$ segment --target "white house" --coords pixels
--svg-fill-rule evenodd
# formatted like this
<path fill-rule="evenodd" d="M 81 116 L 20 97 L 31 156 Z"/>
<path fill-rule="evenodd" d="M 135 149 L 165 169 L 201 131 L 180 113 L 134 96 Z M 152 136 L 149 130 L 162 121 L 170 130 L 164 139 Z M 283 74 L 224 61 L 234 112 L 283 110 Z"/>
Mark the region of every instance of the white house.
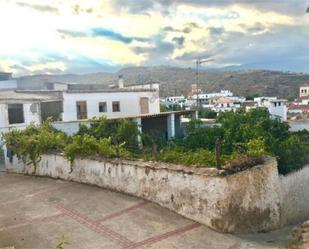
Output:
<path fill-rule="evenodd" d="M 225 97 L 219 97 L 221 98 L 217 99 L 213 109 L 214 111 L 219 112 L 231 111 L 236 109 L 234 105 L 234 103 L 232 99 Z"/>
<path fill-rule="evenodd" d="M 37 93 L 24 91 L 10 90 L 0 91 L 0 132 L 1 132 L 15 128 L 21 128 L 26 126 L 30 124 L 30 123 L 39 124 L 43 121 L 49 117 L 54 117 L 55 120 L 61 118 L 62 106 L 62 99 L 61 94 L 56 92 L 52 93 Z"/>
<path fill-rule="evenodd" d="M 256 97 L 255 99 L 254 97 L 254 102 L 256 102 L 258 107 L 266 107 L 268 108 L 270 104 L 271 101 L 277 100 L 277 97 Z"/>
<path fill-rule="evenodd" d="M 186 100 L 185 96 L 181 95 L 183 96 L 170 96 L 165 98 L 166 103 L 167 102 L 170 102 L 176 104 L 174 103 L 179 103 L 183 102 L 182 103 L 186 101 Z"/>
<path fill-rule="evenodd" d="M 278 99 L 274 100 L 270 100 L 269 103 L 268 107 L 269 113 L 270 113 L 272 117 L 277 117 L 281 119 L 282 121 L 286 121 L 287 119 L 287 100 L 283 99 Z"/>
<path fill-rule="evenodd" d="M 154 89 L 130 89 L 125 88 L 121 89 L 91 90 L 68 90 L 63 92 L 63 121 L 71 121 L 85 119 L 89 119 L 94 117 L 105 116 L 109 118 L 113 118 L 133 116 L 144 114 L 152 114 L 160 112 L 160 103 L 158 90 Z"/>

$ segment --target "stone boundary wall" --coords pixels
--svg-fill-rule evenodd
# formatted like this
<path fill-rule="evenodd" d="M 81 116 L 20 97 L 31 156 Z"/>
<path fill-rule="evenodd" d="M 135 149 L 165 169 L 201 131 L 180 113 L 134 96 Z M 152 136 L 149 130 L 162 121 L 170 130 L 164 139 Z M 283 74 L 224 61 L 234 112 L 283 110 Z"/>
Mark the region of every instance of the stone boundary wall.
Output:
<path fill-rule="evenodd" d="M 75 160 L 72 173 L 70 163 L 61 155 L 43 155 L 37 169 L 36 175 L 57 178 L 90 184 L 140 197 L 156 203 L 188 218 L 208 226 L 218 231 L 233 233 L 253 232 L 273 230 L 281 226 L 281 208 L 280 204 L 281 198 L 280 179 L 278 174 L 276 160 L 268 157 L 264 164 L 230 176 L 221 176 L 216 169 L 199 168 L 168 164 L 157 162 L 150 162 L 119 160 L 108 160 L 80 159 Z M 19 173 L 32 174 L 34 168 L 30 165 L 26 166 L 15 158 L 12 164 L 7 164 L 8 171 Z"/>

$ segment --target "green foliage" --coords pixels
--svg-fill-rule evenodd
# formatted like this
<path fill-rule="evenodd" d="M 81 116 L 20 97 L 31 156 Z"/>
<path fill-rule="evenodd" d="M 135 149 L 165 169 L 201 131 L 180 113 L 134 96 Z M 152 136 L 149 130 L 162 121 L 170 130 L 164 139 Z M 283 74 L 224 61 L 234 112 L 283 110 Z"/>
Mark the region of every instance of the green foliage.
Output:
<path fill-rule="evenodd" d="M 69 245 L 69 244 L 64 236 L 60 237 L 62 238 L 59 238 L 55 249 L 65 249 L 65 246 L 68 245 Z"/>
<path fill-rule="evenodd" d="M 81 158 L 85 158 L 93 156 L 102 156 L 107 158 L 120 157 L 129 157 L 130 153 L 125 149 L 125 143 L 118 145 L 114 145 L 111 138 L 102 138 L 98 140 L 95 137 L 88 134 L 82 135 L 74 135 L 71 140 L 64 149 L 65 155 L 69 160 L 72 164 L 77 157 Z"/>
<path fill-rule="evenodd" d="M 64 148 L 65 155 L 69 160 L 72 164 L 75 159 L 77 155 L 82 158 L 93 155 L 98 151 L 98 144 L 96 138 L 90 135 L 86 134 L 82 135 L 74 135 L 71 140 L 69 144 Z"/>
<path fill-rule="evenodd" d="M 171 163 L 211 167 L 215 166 L 215 141 L 219 139 L 221 146 L 221 164 L 226 166 L 233 173 L 259 163 L 262 156 L 269 155 L 275 156 L 278 160 L 279 173 L 285 174 L 299 169 L 309 161 L 309 131 L 304 131 L 293 133 L 289 132 L 289 126 L 278 119 L 272 119 L 266 109 L 253 109 L 248 112 L 242 111 L 221 113 L 216 120 L 218 125 L 206 128 L 200 120 L 193 119 L 186 127 L 186 136 L 178 137 L 168 141 L 158 133 L 139 134 L 137 124 L 128 120 L 108 120 L 103 117 L 91 120 L 90 125 L 81 125 L 78 133 L 70 137 L 65 136 L 65 134 L 53 129 L 49 121 L 39 126 L 32 125 L 21 131 L 14 130 L 3 135 L 6 145 L 10 149 L 27 164 L 33 164 L 35 168 L 40 160 L 42 154 L 52 151 L 64 151 L 65 155 L 72 164 L 77 157 L 82 158 L 93 157 L 91 156 L 110 158 L 120 157 L 125 158 L 137 157 L 149 160 L 157 160 Z M 142 135 L 143 151 L 138 147 L 138 135 Z"/>
<path fill-rule="evenodd" d="M 89 127 L 85 125 L 80 125 L 79 130 L 77 134 L 79 135 L 83 135 L 87 134 L 92 136 L 98 140 L 104 138 L 111 138 L 114 145 L 119 145 L 125 143 L 124 146 L 127 150 L 133 153 L 137 152 L 139 149 L 138 142 L 137 138 L 139 134 L 138 127 L 136 123 L 132 121 L 126 119 L 116 120 L 110 120 L 106 119 L 103 115 L 102 117 L 92 119 Z"/>
<path fill-rule="evenodd" d="M 57 150 L 58 151 L 63 149 L 66 143 L 67 138 L 65 134 L 57 131 L 50 126 L 50 120 L 48 120 L 39 126 L 31 125 L 24 130 L 12 130 L 11 132 L 3 134 L 3 137 L 5 141 L 7 148 L 13 151 L 19 159 L 20 159 L 26 164 L 32 164 L 34 167 L 34 171 L 36 171 L 36 167 L 38 163 L 41 159 L 42 154 Z"/>
<path fill-rule="evenodd" d="M 258 94 L 250 94 L 246 96 L 246 100 L 254 100 L 254 98 L 259 97 L 261 96 Z"/>
<path fill-rule="evenodd" d="M 206 149 L 188 150 L 186 148 L 180 147 L 176 147 L 172 149 L 170 149 L 162 150 L 158 159 L 158 160 L 170 163 L 173 163 L 187 165 L 204 166 L 208 167 L 215 166 L 215 154 L 210 151 Z"/>
<path fill-rule="evenodd" d="M 275 155 L 277 156 L 278 162 L 279 167 L 278 168 L 280 173 L 283 174 L 287 174 L 287 173 L 301 169 L 305 164 L 309 162 L 309 148 L 308 144 L 304 143 L 298 136 L 293 134 L 289 136 L 286 140 L 282 141 L 276 146 L 274 146 L 273 150 Z"/>
<path fill-rule="evenodd" d="M 267 151 L 265 142 L 263 138 L 255 138 L 257 139 L 252 139 L 247 143 L 245 147 L 247 152 L 247 155 L 251 157 L 260 157 L 264 156 L 268 154 Z"/>
<path fill-rule="evenodd" d="M 217 117 L 217 113 L 208 108 L 201 108 L 203 109 L 199 110 L 198 114 L 199 118 L 214 119 Z"/>
<path fill-rule="evenodd" d="M 293 134 L 289 131 L 289 127 L 287 123 L 282 122 L 278 119 L 272 119 L 266 109 L 260 108 L 251 110 L 248 112 L 243 111 L 223 113 L 217 118 L 217 122 L 219 122 L 223 131 L 222 145 L 224 153 L 231 153 L 236 150 L 239 145 L 244 148 L 246 153 L 251 156 L 258 156 L 268 154 L 275 156 L 278 160 L 278 168 L 280 173 L 285 174 L 301 168 L 304 164 L 309 162 L 308 154 L 309 148 L 309 141 L 308 136 L 304 133 Z"/>

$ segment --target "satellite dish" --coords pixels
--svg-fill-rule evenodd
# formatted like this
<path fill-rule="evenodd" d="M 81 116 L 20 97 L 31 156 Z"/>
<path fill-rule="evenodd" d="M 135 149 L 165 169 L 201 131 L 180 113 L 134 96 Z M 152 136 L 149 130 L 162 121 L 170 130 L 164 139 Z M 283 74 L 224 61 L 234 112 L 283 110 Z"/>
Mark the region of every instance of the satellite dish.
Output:
<path fill-rule="evenodd" d="M 31 103 L 30 110 L 33 114 L 34 114 L 38 112 L 38 104 L 37 103 L 33 103 L 32 105 Z"/>

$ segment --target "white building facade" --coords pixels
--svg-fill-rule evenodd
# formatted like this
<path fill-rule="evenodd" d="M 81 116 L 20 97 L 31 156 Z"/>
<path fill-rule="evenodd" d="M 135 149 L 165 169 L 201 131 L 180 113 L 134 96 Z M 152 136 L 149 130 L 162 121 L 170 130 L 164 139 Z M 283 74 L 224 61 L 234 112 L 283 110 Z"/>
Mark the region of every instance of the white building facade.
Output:
<path fill-rule="evenodd" d="M 70 90 L 63 92 L 63 112 L 62 121 L 73 121 L 85 119 L 90 119 L 94 117 L 105 116 L 108 118 L 115 118 L 135 116 L 143 114 L 151 114 L 160 113 L 160 103 L 158 90 L 154 89 L 122 89 L 111 89 L 99 91 L 80 91 Z"/>
<path fill-rule="evenodd" d="M 286 121 L 287 119 L 287 100 L 279 99 L 275 99 L 277 100 L 273 100 L 269 101 L 269 105 L 268 107 L 269 113 L 270 113 L 272 117 L 276 118 L 280 118 L 282 121 Z"/>

